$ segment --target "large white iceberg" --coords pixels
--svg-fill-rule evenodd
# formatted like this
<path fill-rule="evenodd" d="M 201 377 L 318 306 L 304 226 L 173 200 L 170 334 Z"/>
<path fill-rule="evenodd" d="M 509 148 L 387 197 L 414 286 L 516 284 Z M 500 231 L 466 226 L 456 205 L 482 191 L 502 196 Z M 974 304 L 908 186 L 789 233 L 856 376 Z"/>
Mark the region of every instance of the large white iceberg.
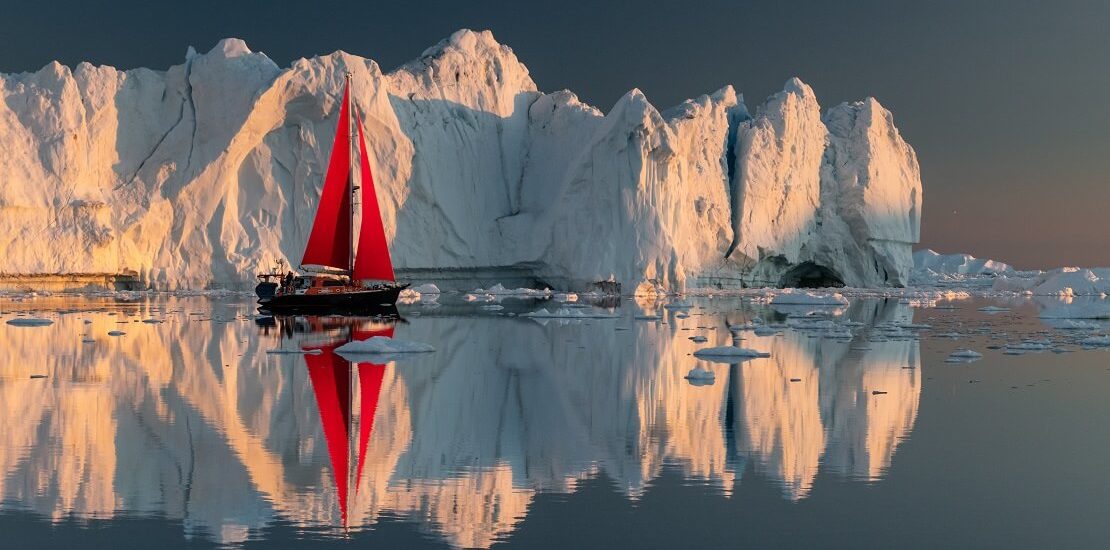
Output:
<path fill-rule="evenodd" d="M 571 92 L 541 93 L 514 52 L 487 33 L 462 30 L 424 52 L 419 58 L 387 74 L 375 62 L 341 52 L 299 61 L 284 69 L 237 39 L 226 39 L 204 55 L 189 49 L 185 61 L 164 71 L 53 63 L 34 73 L 0 74 L 0 231 L 0 273 L 19 275 L 70 273 L 134 273 L 143 282 L 163 289 L 250 285 L 256 272 L 282 260 L 296 266 L 308 235 L 335 126 L 345 72 L 353 72 L 354 97 L 366 121 L 380 206 L 400 275 L 423 281 L 441 274 L 529 278 L 572 290 L 594 287 L 624 289 L 699 286 L 846 284 L 854 286 L 904 285 L 911 269 L 910 245 L 918 240 L 922 188 L 915 154 L 894 128 L 891 114 L 872 99 L 835 107 L 823 116 L 812 89 L 795 78 L 751 114 L 731 86 L 660 112 L 637 90 L 630 91 L 606 113 L 580 102 Z"/>

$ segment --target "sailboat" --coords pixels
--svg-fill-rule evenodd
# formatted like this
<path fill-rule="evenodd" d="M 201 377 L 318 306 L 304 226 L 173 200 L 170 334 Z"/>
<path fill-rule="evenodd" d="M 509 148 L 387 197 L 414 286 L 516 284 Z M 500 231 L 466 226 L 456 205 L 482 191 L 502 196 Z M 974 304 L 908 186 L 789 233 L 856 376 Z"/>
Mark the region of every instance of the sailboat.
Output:
<path fill-rule="evenodd" d="M 375 190 L 362 121 L 352 103 L 351 90 L 352 73 L 348 72 L 338 124 L 318 208 L 300 266 L 303 274 L 287 273 L 276 286 L 259 293 L 260 308 L 273 313 L 324 310 L 364 311 L 395 304 L 400 292 L 409 286 L 396 281 Z M 362 217 L 356 251 L 354 235 L 354 193 L 362 189 Z M 355 186 L 355 143 L 357 143 L 361 186 Z"/>

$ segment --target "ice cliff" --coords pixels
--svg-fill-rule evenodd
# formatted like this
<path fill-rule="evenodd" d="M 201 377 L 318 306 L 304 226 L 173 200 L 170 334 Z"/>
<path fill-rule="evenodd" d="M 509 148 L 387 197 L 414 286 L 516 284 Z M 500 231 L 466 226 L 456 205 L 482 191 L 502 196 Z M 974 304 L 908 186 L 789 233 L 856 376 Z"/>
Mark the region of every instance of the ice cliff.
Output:
<path fill-rule="evenodd" d="M 872 99 L 835 107 L 823 114 L 812 90 L 796 78 L 751 113 L 731 86 L 659 112 L 638 89 L 627 93 L 605 114 L 568 92 L 541 93 L 513 52 L 486 32 L 461 30 L 395 71 L 384 73 L 375 62 L 341 52 L 280 66 L 232 38 L 201 55 L 190 48 L 183 63 L 165 71 L 51 64 L 34 73 L 0 74 L 0 247 L 0 273 L 8 275 L 136 272 L 143 281 L 160 288 L 242 285 L 279 258 L 299 262 L 321 185 L 346 70 L 354 73 L 354 98 L 367 124 L 381 208 L 398 270 L 432 278 L 437 271 L 521 272 L 558 287 L 583 288 L 606 280 L 620 283 L 623 289 L 845 283 L 855 286 L 904 285 L 912 269 L 911 244 L 918 240 L 922 188 L 915 154 L 896 129 L 890 113 Z"/>

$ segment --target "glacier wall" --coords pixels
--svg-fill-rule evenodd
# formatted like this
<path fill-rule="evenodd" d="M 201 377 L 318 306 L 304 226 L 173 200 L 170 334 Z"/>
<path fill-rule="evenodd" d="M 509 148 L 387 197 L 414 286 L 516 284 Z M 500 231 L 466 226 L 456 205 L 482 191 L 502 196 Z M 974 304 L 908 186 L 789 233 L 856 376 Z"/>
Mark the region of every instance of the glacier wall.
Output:
<path fill-rule="evenodd" d="M 167 289 L 250 285 L 254 273 L 282 259 L 296 266 L 307 238 L 330 147 L 345 72 L 354 73 L 354 97 L 367 125 L 380 204 L 398 270 L 421 273 L 514 270 L 561 287 L 581 289 L 602 281 L 620 282 L 623 289 L 795 284 L 836 279 L 853 286 L 903 285 L 912 269 L 911 244 L 918 241 L 922 186 L 915 154 L 897 132 L 890 113 L 872 99 L 835 107 L 823 115 L 812 89 L 795 78 L 751 114 L 731 86 L 659 112 L 638 89 L 630 91 L 605 114 L 568 92 L 539 93 L 526 67 L 488 32 L 461 30 L 395 71 L 384 73 L 374 61 L 340 52 L 295 62 L 286 69 L 234 39 L 224 40 L 206 54 L 189 49 L 184 63 L 165 71 L 51 64 L 34 73 L 0 74 L 0 275 L 135 272 L 146 284 Z"/>

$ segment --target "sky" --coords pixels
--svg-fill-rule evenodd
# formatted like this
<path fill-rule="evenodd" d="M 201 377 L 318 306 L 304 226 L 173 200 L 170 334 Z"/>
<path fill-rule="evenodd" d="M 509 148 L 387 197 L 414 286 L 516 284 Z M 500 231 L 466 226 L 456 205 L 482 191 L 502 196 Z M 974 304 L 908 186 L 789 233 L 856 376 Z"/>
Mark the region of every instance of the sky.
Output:
<path fill-rule="evenodd" d="M 47 2 L 0 1 L 0 72 L 34 71 L 54 59 L 71 66 L 83 61 L 125 68 L 165 68 L 183 61 L 188 45 L 205 52 L 223 37 L 238 37 L 284 66 L 294 59 L 343 50 L 376 60 L 386 71 L 402 64 L 459 28 L 490 29 L 501 43 L 511 46 L 543 92 L 567 89 L 605 111 L 628 90 L 639 87 L 660 110 L 732 83 L 752 110 L 793 75 L 812 85 L 824 109 L 872 95 L 893 112 L 902 135 L 919 153 L 924 190 L 921 248 L 993 258 L 1024 268 L 1110 265 L 1110 34 L 1110 2 L 1091 0 L 942 0 L 907 2 L 895 0 L 812 0 L 673 2 L 650 0 L 623 2 L 422 1 L 342 3 L 238 0 L 132 1 L 51 0 Z"/>

